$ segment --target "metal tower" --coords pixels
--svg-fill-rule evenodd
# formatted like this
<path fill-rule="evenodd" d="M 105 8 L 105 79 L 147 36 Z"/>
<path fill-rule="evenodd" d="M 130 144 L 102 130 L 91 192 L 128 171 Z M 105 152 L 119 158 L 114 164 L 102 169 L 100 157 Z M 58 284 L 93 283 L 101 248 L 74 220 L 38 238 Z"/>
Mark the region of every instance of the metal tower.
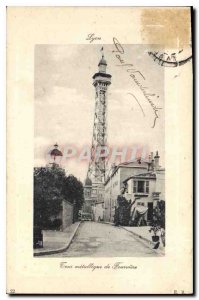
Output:
<path fill-rule="evenodd" d="M 102 57 L 98 65 L 98 72 L 94 74 L 93 79 L 93 85 L 95 88 L 95 108 L 94 119 L 93 132 L 91 152 L 91 159 L 89 165 L 87 176 L 89 178 L 95 183 L 103 183 L 105 178 L 105 158 L 101 157 L 96 157 L 96 153 L 103 152 L 103 148 L 107 143 L 107 122 L 106 118 L 107 110 L 107 89 L 111 82 L 111 75 L 106 73 L 107 64 L 102 51 Z M 103 51 L 103 48 L 100 50 Z"/>

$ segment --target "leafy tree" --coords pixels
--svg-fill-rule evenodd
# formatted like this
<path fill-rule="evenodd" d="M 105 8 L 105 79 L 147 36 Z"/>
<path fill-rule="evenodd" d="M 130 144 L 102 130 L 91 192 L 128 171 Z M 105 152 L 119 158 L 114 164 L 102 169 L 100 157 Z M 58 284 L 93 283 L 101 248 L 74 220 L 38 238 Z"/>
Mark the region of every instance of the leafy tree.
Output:
<path fill-rule="evenodd" d="M 63 189 L 62 190 L 64 198 L 74 205 L 74 221 L 77 221 L 78 217 L 78 212 L 82 207 L 84 200 L 83 184 L 74 176 L 72 175 L 70 175 L 64 179 Z"/>
<path fill-rule="evenodd" d="M 43 229 L 59 228 L 61 225 L 57 217 L 61 213 L 62 207 L 62 201 L 66 200 L 73 204 L 74 208 L 73 221 L 75 222 L 78 218 L 78 212 L 81 208 L 84 200 L 83 191 L 83 185 L 74 175 L 66 176 L 65 171 L 57 166 L 52 167 L 42 167 L 34 169 L 34 225 L 42 228 Z"/>
<path fill-rule="evenodd" d="M 161 200 L 159 201 L 158 201 L 156 206 L 153 211 L 153 220 L 154 226 L 160 226 L 160 227 L 165 229 L 165 201 Z"/>
<path fill-rule="evenodd" d="M 65 177 L 65 173 L 63 169 L 59 168 L 51 168 L 45 167 L 47 168 L 35 168 L 34 173 L 34 224 L 40 226 L 44 229 L 47 228 L 52 227 L 52 217 L 56 217 L 61 211 L 61 206 L 63 198 L 62 191 L 62 185 Z"/>

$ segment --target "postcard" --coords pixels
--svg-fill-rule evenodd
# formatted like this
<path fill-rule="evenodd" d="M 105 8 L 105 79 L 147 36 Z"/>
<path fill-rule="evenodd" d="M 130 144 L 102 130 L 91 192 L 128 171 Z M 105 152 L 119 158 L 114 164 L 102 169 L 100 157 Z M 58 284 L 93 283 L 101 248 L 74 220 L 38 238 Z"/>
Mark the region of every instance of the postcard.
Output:
<path fill-rule="evenodd" d="M 191 7 L 8 7 L 7 12 L 7 294 L 193 294 L 193 253 L 192 128 L 193 77 L 191 17 L 192 13 Z"/>

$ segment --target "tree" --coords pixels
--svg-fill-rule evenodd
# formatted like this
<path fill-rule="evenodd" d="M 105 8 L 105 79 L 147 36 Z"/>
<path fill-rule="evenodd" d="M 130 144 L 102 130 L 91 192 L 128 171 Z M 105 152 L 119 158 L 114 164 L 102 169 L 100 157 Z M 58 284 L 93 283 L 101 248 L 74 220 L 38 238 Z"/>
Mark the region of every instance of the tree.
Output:
<path fill-rule="evenodd" d="M 160 226 L 160 227 L 165 229 L 165 201 L 161 200 L 160 199 L 157 203 L 157 204 L 153 211 L 153 222 L 155 226 Z"/>
<path fill-rule="evenodd" d="M 78 217 L 78 212 L 82 207 L 84 200 L 84 196 L 83 185 L 75 176 L 71 175 L 70 175 L 64 179 L 64 182 L 62 192 L 65 199 L 74 205 L 74 222 L 77 221 Z"/>
<path fill-rule="evenodd" d="M 34 171 L 34 224 L 43 228 L 44 229 L 52 227 L 52 218 L 56 219 L 60 212 L 61 212 L 62 206 L 63 197 L 62 192 L 62 185 L 65 177 L 65 173 L 63 169 L 56 167 L 51 168 L 47 167 L 45 168 L 35 168 Z"/>
<path fill-rule="evenodd" d="M 62 201 L 66 200 L 73 204 L 74 215 L 73 216 L 73 222 L 77 221 L 78 217 L 78 212 L 81 208 L 84 200 L 83 185 L 74 175 L 66 176 L 65 171 L 61 168 L 57 166 L 52 167 L 42 167 L 34 169 L 34 225 L 42 228 L 43 229 L 58 229 L 61 225 L 60 221 L 58 217 L 62 210 Z"/>
<path fill-rule="evenodd" d="M 117 198 L 117 206 L 115 209 L 114 223 L 117 227 L 119 225 L 128 226 L 130 222 L 130 218 L 131 210 L 132 207 L 135 203 L 137 199 L 136 199 L 133 201 L 129 200 L 129 202 L 124 196 L 120 195 Z"/>

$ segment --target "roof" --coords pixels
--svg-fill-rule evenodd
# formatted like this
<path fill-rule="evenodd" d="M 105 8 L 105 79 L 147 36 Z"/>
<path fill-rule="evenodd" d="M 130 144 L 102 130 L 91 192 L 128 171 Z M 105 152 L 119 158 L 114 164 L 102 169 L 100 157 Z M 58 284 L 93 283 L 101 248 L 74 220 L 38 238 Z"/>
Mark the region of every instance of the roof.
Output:
<path fill-rule="evenodd" d="M 124 180 L 123 183 L 125 183 L 129 181 L 131 179 L 137 178 L 141 179 L 139 178 L 146 179 L 156 179 L 156 174 L 153 172 L 145 172 L 147 173 L 142 173 L 137 175 L 131 176 Z"/>
<path fill-rule="evenodd" d="M 156 174 L 153 172 L 146 172 L 148 173 L 137 174 L 139 175 L 134 175 L 133 178 L 138 178 L 136 177 L 141 178 L 147 178 L 156 179 Z"/>
<path fill-rule="evenodd" d="M 135 168 L 144 168 L 142 167 L 148 168 L 147 163 L 149 162 L 145 160 L 143 160 L 139 163 L 136 159 L 136 161 L 130 161 L 121 163 L 116 166 L 115 167 L 115 168 L 111 175 L 109 176 L 105 182 L 105 184 L 108 183 L 108 182 L 112 176 L 116 173 L 118 169 L 122 167 Z"/>

